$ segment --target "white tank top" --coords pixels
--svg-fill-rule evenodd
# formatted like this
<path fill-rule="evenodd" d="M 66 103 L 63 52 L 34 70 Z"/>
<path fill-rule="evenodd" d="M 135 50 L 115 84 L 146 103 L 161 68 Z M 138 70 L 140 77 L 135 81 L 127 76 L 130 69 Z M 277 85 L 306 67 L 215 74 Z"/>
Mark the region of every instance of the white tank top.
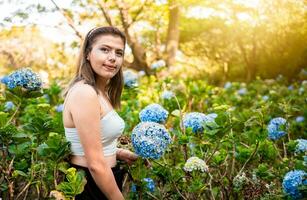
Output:
<path fill-rule="evenodd" d="M 100 124 L 101 142 L 103 147 L 102 151 L 103 151 L 104 156 L 108 156 L 116 154 L 117 146 L 117 139 L 123 132 L 125 127 L 125 123 L 124 121 L 113 108 L 111 111 L 110 111 L 100 119 Z M 82 145 L 81 146 L 79 135 L 76 128 L 68 128 L 64 127 L 65 131 L 66 140 L 70 142 L 71 143 L 71 147 L 72 155 L 84 156 L 84 151 Z M 99 98 L 102 102 L 103 100 L 101 96 L 100 95 Z M 67 96 L 68 97 L 69 93 Z"/>

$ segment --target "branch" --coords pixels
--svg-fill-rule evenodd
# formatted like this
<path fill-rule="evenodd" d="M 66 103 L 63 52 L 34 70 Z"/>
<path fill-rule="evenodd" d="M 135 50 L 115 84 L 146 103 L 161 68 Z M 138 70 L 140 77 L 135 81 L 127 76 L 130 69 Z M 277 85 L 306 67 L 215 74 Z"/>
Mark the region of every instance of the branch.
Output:
<path fill-rule="evenodd" d="M 99 3 L 99 0 L 96 0 L 96 2 L 99 8 L 103 14 L 103 15 L 105 18 L 107 22 L 110 26 L 113 26 L 114 23 L 113 23 L 111 18 L 108 12 L 106 4 L 103 4 Z"/>
<path fill-rule="evenodd" d="M 144 8 L 147 3 L 148 0 L 145 0 L 144 2 L 137 11 L 135 16 L 133 17 L 131 21 L 128 25 L 128 28 L 134 23 L 142 12 Z"/>
<path fill-rule="evenodd" d="M 239 172 L 238 174 L 241 174 L 244 169 L 249 161 L 253 158 L 256 153 L 258 149 L 259 143 L 259 141 L 257 141 L 256 146 L 253 152 L 246 162 L 245 162 L 243 166 Z"/>
<path fill-rule="evenodd" d="M 125 2 L 124 2 L 121 0 L 116 0 L 116 4 L 120 12 L 120 16 L 121 18 L 122 24 L 125 30 L 125 32 L 128 32 L 129 24 L 132 22 L 129 22 L 128 12 Z"/>
<path fill-rule="evenodd" d="M 61 14 L 64 16 L 67 21 L 69 26 L 73 29 L 76 35 L 81 39 L 83 39 L 83 38 L 82 34 L 78 31 L 74 24 L 72 19 L 70 19 L 72 18 L 68 16 L 65 11 L 56 4 L 54 0 L 50 0 Z"/>

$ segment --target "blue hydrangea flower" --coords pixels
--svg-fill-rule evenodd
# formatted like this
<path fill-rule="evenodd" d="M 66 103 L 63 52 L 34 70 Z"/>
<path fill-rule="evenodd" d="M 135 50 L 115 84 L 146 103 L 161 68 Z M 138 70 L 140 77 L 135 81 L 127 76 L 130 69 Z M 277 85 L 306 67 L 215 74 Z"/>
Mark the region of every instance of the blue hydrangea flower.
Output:
<path fill-rule="evenodd" d="M 215 122 L 214 120 L 217 116 L 218 115 L 214 113 L 206 115 L 202 113 L 196 112 L 192 112 L 184 115 L 183 120 L 183 124 L 185 128 L 192 128 L 192 132 L 195 133 L 203 132 L 205 123 L 214 122 Z"/>
<path fill-rule="evenodd" d="M 231 88 L 232 87 L 232 83 L 230 82 L 226 82 L 224 86 L 224 90 L 225 88 L 226 90 Z"/>
<path fill-rule="evenodd" d="M 302 152 L 307 152 L 307 140 L 305 139 L 299 139 L 295 140 L 299 143 L 296 145 L 296 151 L 297 153 Z"/>
<path fill-rule="evenodd" d="M 133 183 L 131 186 L 131 190 L 134 194 L 137 190 L 136 185 Z"/>
<path fill-rule="evenodd" d="M 169 134 L 163 125 L 153 122 L 140 122 L 133 130 L 131 134 L 131 139 L 133 147 L 136 153 L 137 154 L 144 158 L 148 158 L 159 159 L 164 153 L 166 149 L 171 142 L 171 138 Z"/>
<path fill-rule="evenodd" d="M 169 100 L 175 96 L 173 92 L 171 91 L 166 90 L 162 92 L 164 93 L 161 94 L 161 98 L 167 100 Z"/>
<path fill-rule="evenodd" d="M 277 140 L 286 134 L 287 124 L 285 119 L 281 117 L 279 117 L 272 119 L 269 123 L 269 124 L 267 128 L 269 134 L 268 135 L 269 139 L 273 140 Z"/>
<path fill-rule="evenodd" d="M 44 94 L 43 97 L 48 103 L 50 102 L 50 98 L 48 94 Z"/>
<path fill-rule="evenodd" d="M 124 81 L 124 85 L 130 88 L 138 86 L 138 74 L 134 72 L 131 70 L 125 70 L 123 73 Z"/>
<path fill-rule="evenodd" d="M 247 93 L 247 89 L 246 88 L 242 88 L 240 89 L 236 92 L 240 95 L 245 95 Z"/>
<path fill-rule="evenodd" d="M 262 95 L 262 100 L 265 101 L 267 101 L 269 98 L 269 96 L 265 95 L 263 97 Z"/>
<path fill-rule="evenodd" d="M 297 116 L 299 117 L 295 117 L 297 118 L 295 119 L 297 123 L 300 123 L 304 121 L 306 119 L 302 116 Z"/>
<path fill-rule="evenodd" d="M 155 188 L 155 184 L 153 180 L 150 178 L 143 178 L 143 181 L 146 182 L 146 187 L 150 192 L 154 192 Z"/>
<path fill-rule="evenodd" d="M 294 89 L 293 85 L 289 85 L 291 86 L 288 86 L 288 90 L 291 91 Z"/>
<path fill-rule="evenodd" d="M 154 103 L 147 106 L 143 109 L 140 111 L 139 116 L 140 120 L 144 122 L 147 121 L 161 123 L 165 123 L 166 120 L 168 116 L 168 111 L 164 109 L 161 105 L 157 104 Z"/>
<path fill-rule="evenodd" d="M 151 65 L 151 69 L 158 69 L 162 67 L 166 66 L 166 64 L 164 60 L 159 60 L 157 61 Z"/>
<path fill-rule="evenodd" d="M 13 102 L 11 101 L 9 101 L 5 103 L 4 107 L 4 111 L 7 111 L 5 112 L 12 110 L 15 106 Z"/>
<path fill-rule="evenodd" d="M 57 105 L 55 109 L 57 113 L 58 112 L 62 112 L 64 108 L 64 105 L 62 104 L 58 104 L 60 105 Z"/>
<path fill-rule="evenodd" d="M 301 170 L 294 170 L 287 173 L 284 178 L 283 181 L 282 185 L 285 193 L 294 199 L 298 199 L 302 198 L 302 194 L 299 192 L 298 187 L 302 185 L 307 185 L 307 181 L 306 178 L 307 174 L 305 171 Z"/>
<path fill-rule="evenodd" d="M 13 89 L 18 86 L 22 87 L 28 90 L 36 90 L 41 88 L 42 84 L 42 82 L 40 78 L 37 74 L 33 72 L 30 69 L 24 68 L 15 71 L 6 77 L 2 78 L 1 82 L 5 84 L 9 89 Z"/>
<path fill-rule="evenodd" d="M 7 76 L 5 76 L 1 78 L 1 83 L 5 84 L 6 86 L 9 80 L 9 77 Z"/>
<path fill-rule="evenodd" d="M 145 75 L 146 74 L 145 71 L 142 70 L 138 72 L 138 77 L 141 77 Z"/>

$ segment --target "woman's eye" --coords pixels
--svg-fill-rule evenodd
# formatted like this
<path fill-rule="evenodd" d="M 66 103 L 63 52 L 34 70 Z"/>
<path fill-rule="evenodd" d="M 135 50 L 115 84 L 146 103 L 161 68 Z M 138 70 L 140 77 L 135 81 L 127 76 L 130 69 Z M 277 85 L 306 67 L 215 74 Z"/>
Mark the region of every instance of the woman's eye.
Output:
<path fill-rule="evenodd" d="M 121 52 L 116 52 L 116 54 L 118 57 L 122 57 L 123 55 L 123 53 Z"/>
<path fill-rule="evenodd" d="M 110 51 L 106 48 L 100 48 L 101 51 L 107 53 Z"/>

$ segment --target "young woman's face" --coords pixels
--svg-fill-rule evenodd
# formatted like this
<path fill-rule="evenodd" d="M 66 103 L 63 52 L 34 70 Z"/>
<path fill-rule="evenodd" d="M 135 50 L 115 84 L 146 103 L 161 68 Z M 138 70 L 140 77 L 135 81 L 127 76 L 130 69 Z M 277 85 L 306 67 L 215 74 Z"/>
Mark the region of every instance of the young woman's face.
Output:
<path fill-rule="evenodd" d="M 107 35 L 102 35 L 97 37 L 95 42 L 94 43 L 90 52 L 87 57 L 94 71 L 99 77 L 99 78 L 110 79 L 118 72 L 123 63 L 124 59 L 124 45 L 123 41 L 119 36 Z"/>

